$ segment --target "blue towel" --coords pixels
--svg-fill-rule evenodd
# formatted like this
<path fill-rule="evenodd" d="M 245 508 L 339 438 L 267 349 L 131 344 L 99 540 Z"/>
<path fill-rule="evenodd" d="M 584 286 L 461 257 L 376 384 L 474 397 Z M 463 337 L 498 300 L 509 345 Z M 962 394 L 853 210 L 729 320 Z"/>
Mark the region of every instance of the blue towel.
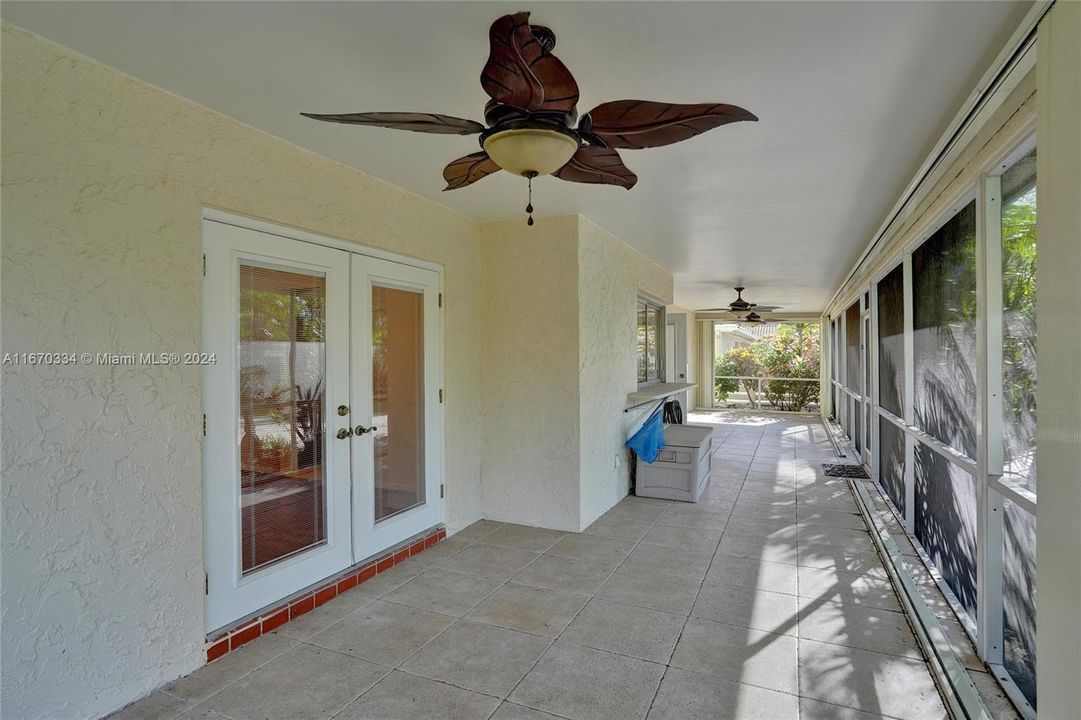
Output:
<path fill-rule="evenodd" d="M 647 463 L 653 463 L 657 458 L 661 449 L 665 448 L 664 435 L 664 426 L 661 408 L 658 408 L 646 421 L 637 432 L 626 441 L 625 447 L 634 450 L 637 455 Z"/>

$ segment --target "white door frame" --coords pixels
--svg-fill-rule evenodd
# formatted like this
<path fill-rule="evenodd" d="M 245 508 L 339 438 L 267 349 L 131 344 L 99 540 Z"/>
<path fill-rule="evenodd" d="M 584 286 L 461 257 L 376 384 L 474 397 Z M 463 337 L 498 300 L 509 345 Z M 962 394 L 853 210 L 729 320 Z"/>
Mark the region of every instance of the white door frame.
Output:
<path fill-rule="evenodd" d="M 433 468 L 426 497 L 434 509 L 422 531 L 445 520 L 442 493 L 446 461 L 443 401 L 444 353 L 442 326 L 443 265 L 214 209 L 202 209 L 204 260 L 203 304 L 203 348 L 224 347 L 225 356 L 219 354 L 216 364 L 203 367 L 203 407 L 207 418 L 227 418 L 231 425 L 237 416 L 235 382 L 237 331 L 231 311 L 226 318 L 212 307 L 234 307 L 239 293 L 238 278 L 228 276 L 239 261 L 232 249 L 207 240 L 210 228 L 233 237 L 248 235 L 236 229 L 261 232 L 257 246 L 241 245 L 245 257 L 289 258 L 298 241 L 309 244 L 302 257 L 285 264 L 328 274 L 328 304 L 345 303 L 346 315 L 328 319 L 328 333 L 342 338 L 343 352 L 328 350 L 327 377 L 343 363 L 348 378 L 350 366 L 350 334 L 358 335 L 348 315 L 352 312 L 350 266 L 352 255 L 392 262 L 409 269 L 418 268 L 435 274 L 437 309 L 425 308 L 426 343 L 429 339 L 428 322 L 435 324 L 431 352 L 425 352 L 425 389 L 437 394 L 438 401 L 426 403 L 426 467 Z M 245 578 L 240 578 L 240 558 L 214 551 L 236 541 L 239 517 L 231 481 L 237 477 L 239 460 L 230 435 L 209 424 L 204 440 L 203 459 L 204 566 L 207 574 L 206 629 L 210 633 L 381 551 L 357 548 L 357 517 L 349 498 L 356 481 L 351 474 L 350 446 L 356 441 L 340 442 L 333 436 L 343 419 L 331 412 L 345 397 L 352 403 L 354 392 L 347 384 L 342 390 L 327 388 L 326 400 L 328 451 L 328 493 L 327 544 L 281 562 Z M 211 603 L 211 592 L 222 587 L 236 591 L 237 600 L 227 604 Z M 348 419 L 353 427 L 360 422 L 355 411 Z M 222 472 L 230 472 L 228 482 L 221 483 Z"/>

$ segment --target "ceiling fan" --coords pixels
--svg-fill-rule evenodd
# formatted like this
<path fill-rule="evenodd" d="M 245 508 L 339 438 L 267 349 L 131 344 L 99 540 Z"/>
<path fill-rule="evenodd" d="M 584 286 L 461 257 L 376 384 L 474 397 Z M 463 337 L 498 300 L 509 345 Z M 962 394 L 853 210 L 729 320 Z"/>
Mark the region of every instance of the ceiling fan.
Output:
<path fill-rule="evenodd" d="M 782 308 L 778 306 L 759 305 L 755 303 L 751 303 L 742 298 L 742 292 L 747 288 L 740 286 L 734 288 L 737 292 L 737 298 L 726 307 L 702 309 L 697 312 L 729 312 L 738 314 L 749 313 L 756 316 L 758 312 L 771 312 Z"/>
<path fill-rule="evenodd" d="M 433 113 L 387 112 L 329 114 L 300 113 L 306 117 L 331 122 L 382 127 L 428 133 L 465 135 L 478 134 L 482 150 L 450 162 L 443 171 L 447 191 L 462 188 L 502 169 L 529 179 L 528 225 L 532 225 L 531 182 L 535 176 L 550 174 L 565 181 L 617 185 L 630 190 L 638 177 L 624 165 L 616 149 L 638 149 L 675 144 L 727 123 L 758 120 L 756 116 L 739 106 L 713 103 L 677 104 L 638 100 L 622 100 L 603 103 L 579 118 L 576 107 L 579 96 L 577 82 L 563 63 L 551 53 L 555 45 L 555 33 L 547 27 L 529 24 L 530 12 L 520 12 L 495 19 L 489 30 L 490 54 L 479 79 L 482 87 L 491 99 L 483 109 L 487 127 L 476 121 Z"/>

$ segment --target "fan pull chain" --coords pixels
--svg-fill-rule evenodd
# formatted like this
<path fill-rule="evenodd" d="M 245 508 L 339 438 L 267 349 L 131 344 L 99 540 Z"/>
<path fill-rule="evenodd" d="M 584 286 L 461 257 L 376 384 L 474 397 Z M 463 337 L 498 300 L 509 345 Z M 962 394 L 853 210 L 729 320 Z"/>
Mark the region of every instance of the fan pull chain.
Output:
<path fill-rule="evenodd" d="M 532 203 L 532 179 L 538 174 L 535 172 L 531 172 L 526 174 L 528 182 L 528 203 L 526 207 L 526 211 L 528 216 L 527 223 L 528 226 L 534 226 L 534 220 L 532 216 L 534 209 Z"/>

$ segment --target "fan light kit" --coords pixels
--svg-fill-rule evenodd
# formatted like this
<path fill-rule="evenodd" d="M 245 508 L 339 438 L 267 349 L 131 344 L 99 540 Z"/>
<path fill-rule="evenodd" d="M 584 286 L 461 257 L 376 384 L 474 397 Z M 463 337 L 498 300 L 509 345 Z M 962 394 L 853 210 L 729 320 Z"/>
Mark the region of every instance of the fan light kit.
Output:
<path fill-rule="evenodd" d="M 472 120 L 431 113 L 389 112 L 302 115 L 318 120 L 440 134 L 479 135 L 482 150 L 450 162 L 443 171 L 447 191 L 462 188 L 501 170 L 529 179 L 528 225 L 533 225 L 531 195 L 533 177 L 550 174 L 570 182 L 617 185 L 630 190 L 638 177 L 624 165 L 616 149 L 639 149 L 673 144 L 731 122 L 758 120 L 756 116 L 740 107 L 724 104 L 675 104 L 636 100 L 625 100 L 603 103 L 579 118 L 576 107 L 579 96 L 577 82 L 563 63 L 552 54 L 556 36 L 549 28 L 529 24 L 529 11 L 498 17 L 489 30 L 490 54 L 480 76 L 481 86 L 491 99 L 485 107 L 486 126 Z"/>

